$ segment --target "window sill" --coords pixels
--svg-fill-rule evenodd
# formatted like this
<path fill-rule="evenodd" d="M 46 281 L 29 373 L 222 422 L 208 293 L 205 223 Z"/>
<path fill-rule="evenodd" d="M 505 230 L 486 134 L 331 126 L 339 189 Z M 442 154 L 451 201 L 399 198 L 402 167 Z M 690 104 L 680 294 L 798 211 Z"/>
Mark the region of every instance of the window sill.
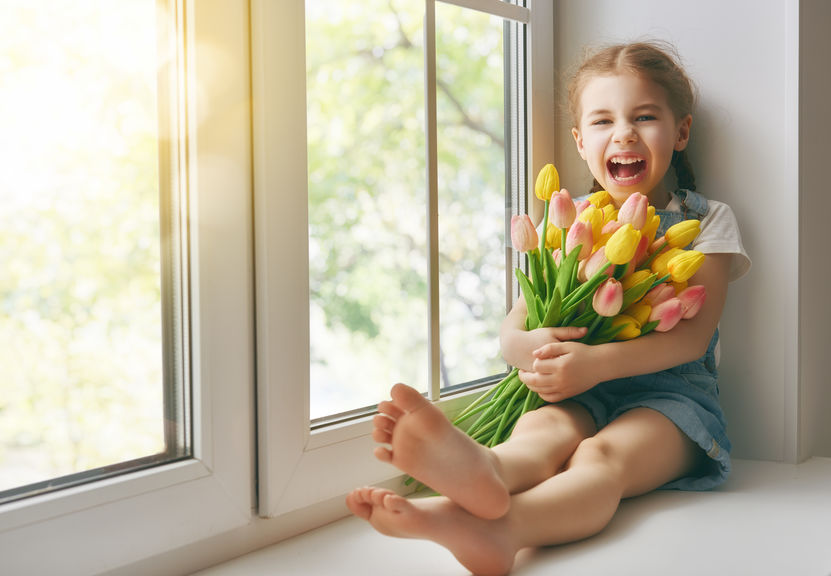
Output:
<path fill-rule="evenodd" d="M 550 574 L 552 570 L 573 576 L 609 573 L 666 574 L 668 565 L 674 575 L 732 575 L 831 574 L 831 553 L 827 548 L 827 521 L 831 514 L 831 459 L 815 458 L 798 465 L 753 461 L 736 461 L 731 479 L 719 490 L 707 493 L 660 491 L 624 503 L 608 528 L 597 537 L 570 545 L 521 553 L 515 572 L 527 576 Z M 446 550 L 430 542 L 393 539 L 376 534 L 364 521 L 350 517 L 200 572 L 200 576 L 257 576 L 271 574 L 364 576 L 378 574 L 460 576 L 468 574 Z"/>

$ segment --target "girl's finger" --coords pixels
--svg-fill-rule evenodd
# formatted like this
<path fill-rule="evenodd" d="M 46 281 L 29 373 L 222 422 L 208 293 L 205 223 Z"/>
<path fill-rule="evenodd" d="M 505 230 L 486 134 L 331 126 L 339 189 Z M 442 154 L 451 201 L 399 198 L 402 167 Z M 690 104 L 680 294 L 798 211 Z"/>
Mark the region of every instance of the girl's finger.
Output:
<path fill-rule="evenodd" d="M 558 327 L 552 328 L 555 337 L 561 341 L 581 339 L 587 333 L 587 328 L 583 327 L 565 326 L 567 327 Z"/>

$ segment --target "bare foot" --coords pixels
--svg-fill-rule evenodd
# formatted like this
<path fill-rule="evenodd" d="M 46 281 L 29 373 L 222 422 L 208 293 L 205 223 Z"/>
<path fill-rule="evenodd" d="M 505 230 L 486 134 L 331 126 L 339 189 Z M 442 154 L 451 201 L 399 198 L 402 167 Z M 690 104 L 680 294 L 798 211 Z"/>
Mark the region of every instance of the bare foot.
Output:
<path fill-rule="evenodd" d="M 517 550 L 511 542 L 510 533 L 506 519 L 487 520 L 473 516 L 445 497 L 436 497 L 408 500 L 388 490 L 368 487 L 356 489 L 347 496 L 347 505 L 354 514 L 368 521 L 376 530 L 385 535 L 406 538 L 419 538 L 433 541 L 445 547 L 470 571 L 480 576 L 497 576 L 507 574 L 513 565 Z"/>
<path fill-rule="evenodd" d="M 392 449 L 378 446 L 375 450 L 376 457 L 395 466 L 451 500 L 472 514 L 487 519 L 499 518 L 506 513 L 510 504 L 510 495 L 500 476 L 496 456 L 488 449 L 479 444 L 453 425 L 442 412 L 414 389 L 403 384 L 396 384 L 391 391 L 392 402 L 386 401 L 379 404 L 379 414 L 374 417 L 373 440 L 390 445 Z"/>

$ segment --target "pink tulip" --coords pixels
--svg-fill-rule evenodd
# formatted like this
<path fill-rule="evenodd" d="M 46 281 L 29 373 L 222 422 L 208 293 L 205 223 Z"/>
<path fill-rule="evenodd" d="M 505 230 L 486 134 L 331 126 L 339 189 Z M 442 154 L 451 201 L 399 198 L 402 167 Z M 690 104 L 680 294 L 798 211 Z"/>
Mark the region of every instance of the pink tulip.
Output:
<path fill-rule="evenodd" d="M 552 251 L 552 256 L 556 265 L 560 267 L 562 260 L 562 251 L 560 247 Z"/>
<path fill-rule="evenodd" d="M 641 193 L 635 192 L 628 197 L 621 206 L 619 210 L 617 219 L 621 224 L 630 223 L 634 229 L 639 230 L 643 228 L 646 222 L 648 205 L 648 198 Z"/>
<path fill-rule="evenodd" d="M 587 200 L 583 200 L 575 202 L 575 208 L 576 212 L 578 215 L 584 211 L 587 208 L 592 205 L 590 201 L 586 199 Z"/>
<path fill-rule="evenodd" d="M 609 278 L 600 285 L 595 292 L 592 302 L 592 307 L 599 316 L 610 317 L 615 316 L 620 312 L 623 301 L 623 289 L 621 283 L 613 278 Z"/>
<path fill-rule="evenodd" d="M 706 290 L 704 286 L 700 285 L 695 285 L 688 287 L 679 293 L 677 297 L 681 301 L 683 308 L 682 318 L 689 319 L 693 317 L 698 313 L 706 299 Z"/>
<path fill-rule="evenodd" d="M 511 239 L 514 249 L 523 253 L 528 252 L 536 248 L 538 243 L 539 238 L 536 230 L 530 218 L 527 214 L 511 216 Z"/>
<path fill-rule="evenodd" d="M 590 256 L 592 252 L 593 242 L 592 228 L 590 224 L 579 220 L 574 222 L 568 232 L 566 239 L 566 255 L 570 254 L 578 245 L 582 245 L 578 256 L 578 260 L 582 260 Z"/>
<path fill-rule="evenodd" d="M 683 311 L 683 305 L 679 298 L 673 297 L 653 307 L 649 317 L 649 322 L 660 321 L 655 330 L 658 332 L 666 332 L 672 329 L 682 319 Z"/>
<path fill-rule="evenodd" d="M 676 295 L 674 287 L 670 284 L 666 283 L 662 283 L 651 290 L 644 296 L 643 301 L 653 307 L 653 308 Z"/>
<path fill-rule="evenodd" d="M 650 255 L 657 251 L 661 250 L 667 246 L 667 242 L 665 236 L 661 236 L 660 238 L 655 239 L 649 247 L 648 251 Z"/>
<path fill-rule="evenodd" d="M 608 261 L 605 256 L 605 247 L 601 247 L 588 258 L 580 263 L 578 270 L 578 280 L 583 283 L 590 279 L 601 269 L 605 266 Z M 605 273 L 607 276 L 611 277 L 614 271 L 614 267 L 610 266 L 606 268 Z"/>
<path fill-rule="evenodd" d="M 616 220 L 612 220 L 605 223 L 600 233 L 604 236 L 609 236 L 609 237 L 623 225 L 622 223 Z"/>
<path fill-rule="evenodd" d="M 573 223 L 577 215 L 575 205 L 566 189 L 562 189 L 559 193 L 552 197 L 550 207 L 550 212 L 549 219 L 552 224 L 558 228 L 562 229 L 569 228 Z"/>
<path fill-rule="evenodd" d="M 648 237 L 642 236 L 639 243 L 634 255 L 632 261 L 633 266 L 631 268 L 633 269 L 639 266 L 644 260 L 647 254 L 648 249 L 650 244 Z"/>

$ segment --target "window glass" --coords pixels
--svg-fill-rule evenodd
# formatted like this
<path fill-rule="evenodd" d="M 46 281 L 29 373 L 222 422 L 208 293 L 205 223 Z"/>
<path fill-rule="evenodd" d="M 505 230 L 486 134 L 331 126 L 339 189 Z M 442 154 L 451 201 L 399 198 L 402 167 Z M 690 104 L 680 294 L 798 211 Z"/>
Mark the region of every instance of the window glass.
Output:
<path fill-rule="evenodd" d="M 424 131 L 423 4 L 414 2 L 315 0 L 306 4 L 310 307 L 311 419 L 375 404 L 386 396 L 391 382 L 404 381 L 426 390 L 427 359 L 426 214 Z"/>
<path fill-rule="evenodd" d="M 505 85 L 502 18 L 448 4 L 436 3 L 436 84 L 438 148 L 440 314 L 440 373 L 443 387 L 454 386 L 499 373 L 505 370 L 499 347 L 499 329 L 506 310 L 506 256 L 506 216 L 510 219 L 510 195 L 506 205 L 505 154 Z"/>
<path fill-rule="evenodd" d="M 361 2 L 316 0 L 306 3 L 306 38 L 310 304 L 310 411 L 312 420 L 371 406 L 386 397 L 391 384 L 402 380 L 426 392 L 428 377 L 428 275 L 424 48 L 424 4 L 419 2 L 368 0 Z M 505 370 L 499 351 L 498 330 L 506 308 L 506 245 L 505 241 L 506 203 L 503 19 L 439 2 L 436 11 L 439 215 L 439 221 L 440 367 L 443 387 L 464 384 Z"/>
<path fill-rule="evenodd" d="M 181 331 L 169 317 L 163 323 L 162 302 L 182 318 L 176 278 L 169 275 L 177 248 L 170 162 L 161 156 L 160 131 L 166 132 L 172 122 L 164 102 L 158 103 L 159 71 L 157 8 L 156 0 L 121 0 L 114 2 L 24 0 L 0 2 L 0 157 L 4 158 L 0 179 L 0 446 L 0 501 L 184 454 L 185 446 L 182 378 L 173 367 L 181 364 L 181 351 L 163 353 L 163 344 L 171 347 Z"/>

